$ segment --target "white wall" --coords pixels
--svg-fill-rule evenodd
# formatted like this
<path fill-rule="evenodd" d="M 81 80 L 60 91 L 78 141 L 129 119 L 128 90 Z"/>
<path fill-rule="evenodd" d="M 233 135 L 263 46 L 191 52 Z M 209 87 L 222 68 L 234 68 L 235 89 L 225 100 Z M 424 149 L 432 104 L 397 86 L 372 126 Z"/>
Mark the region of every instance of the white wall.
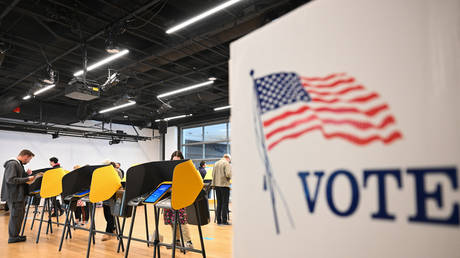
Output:
<path fill-rule="evenodd" d="M 177 150 L 178 142 L 178 136 L 179 132 L 178 127 L 174 126 L 172 127 L 168 127 L 167 129 L 167 133 L 165 136 L 165 159 L 168 160 L 169 160 L 170 156 L 173 152 Z"/>
<path fill-rule="evenodd" d="M 121 167 L 126 171 L 129 167 L 135 164 L 160 160 L 160 142 L 158 138 L 150 141 L 130 142 L 121 142 L 120 144 L 110 145 L 108 140 L 103 140 L 67 137 L 60 137 L 56 139 L 52 139 L 51 135 L 47 135 L 4 131 L 0 131 L 0 161 L 2 165 L 0 169 L 0 184 L 3 179 L 3 162 L 12 157 L 16 157 L 20 150 L 25 149 L 30 149 L 35 155 L 31 162 L 24 167 L 34 170 L 45 167 L 49 167 L 49 158 L 53 156 L 57 157 L 63 168 L 67 170 L 71 171 L 74 165 L 82 165 L 89 164 L 93 165 L 100 164 L 105 160 L 109 160 L 121 163 Z M 124 125 L 113 125 L 112 129 L 118 129 L 130 134 L 135 134 L 134 128 Z M 152 137 L 152 129 L 145 129 L 141 130 L 137 129 L 140 135 Z M 158 135 L 157 131 L 154 135 Z"/>

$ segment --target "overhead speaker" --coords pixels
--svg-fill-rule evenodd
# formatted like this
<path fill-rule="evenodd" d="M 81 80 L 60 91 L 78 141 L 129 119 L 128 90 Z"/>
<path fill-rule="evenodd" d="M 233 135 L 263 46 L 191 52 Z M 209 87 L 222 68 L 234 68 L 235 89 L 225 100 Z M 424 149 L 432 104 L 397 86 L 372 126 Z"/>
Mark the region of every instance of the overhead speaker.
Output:
<path fill-rule="evenodd" d="M 159 133 L 162 134 L 166 134 L 167 132 L 168 122 L 166 121 L 159 121 L 158 124 Z"/>

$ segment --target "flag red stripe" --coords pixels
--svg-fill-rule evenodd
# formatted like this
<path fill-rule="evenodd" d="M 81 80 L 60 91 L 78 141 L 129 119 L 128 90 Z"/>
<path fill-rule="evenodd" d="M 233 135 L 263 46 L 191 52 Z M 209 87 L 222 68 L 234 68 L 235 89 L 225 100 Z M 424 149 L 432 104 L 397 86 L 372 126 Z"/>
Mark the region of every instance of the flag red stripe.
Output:
<path fill-rule="evenodd" d="M 348 100 L 343 100 L 339 98 L 328 99 L 318 98 L 312 98 L 313 103 L 314 102 L 329 103 L 329 104 L 334 103 L 340 102 L 351 103 L 364 103 L 369 101 L 375 98 L 378 98 L 378 94 L 376 93 L 371 93 L 365 96 L 356 97 L 352 99 Z"/>
<path fill-rule="evenodd" d="M 348 87 L 348 88 L 340 90 L 341 91 L 333 92 L 320 92 L 313 90 L 310 89 L 306 91 L 309 93 L 310 93 L 323 96 L 334 95 L 343 95 L 350 92 L 359 90 L 363 90 L 365 89 L 362 85 L 358 85 L 356 86 Z"/>
<path fill-rule="evenodd" d="M 287 125 L 279 127 L 271 131 L 266 134 L 266 138 L 267 140 L 273 136 L 284 131 L 295 128 L 299 126 L 315 120 L 321 121 L 323 125 L 350 125 L 360 130 L 364 131 L 370 129 L 383 129 L 389 125 L 395 123 L 395 118 L 391 115 L 386 116 L 380 123 L 381 124 L 376 125 L 370 122 L 364 121 L 360 121 L 349 119 L 336 120 L 334 119 L 322 119 L 315 115 L 312 115 L 306 118 L 297 120 Z"/>
<path fill-rule="evenodd" d="M 402 134 L 398 131 L 394 131 L 387 137 L 383 137 L 377 134 L 364 138 L 359 137 L 354 135 L 341 132 L 330 133 L 330 134 L 326 133 L 321 125 L 317 125 L 310 127 L 301 131 L 291 134 L 285 136 L 272 143 L 268 146 L 268 150 L 272 149 L 280 143 L 285 140 L 292 139 L 296 139 L 302 135 L 315 130 L 319 130 L 323 135 L 326 139 L 337 138 L 341 138 L 346 140 L 357 145 L 366 145 L 372 142 L 377 141 L 381 141 L 385 144 L 388 144 L 398 139 L 402 138 Z"/>
<path fill-rule="evenodd" d="M 302 80 L 315 81 L 324 81 L 340 76 L 345 75 L 345 73 L 334 73 L 336 74 L 331 74 L 325 77 L 301 77 Z"/>
<path fill-rule="evenodd" d="M 350 78 L 348 79 L 341 79 L 328 84 L 311 84 L 307 82 L 302 82 L 303 86 L 309 86 L 315 88 L 332 88 L 337 86 L 341 84 L 347 83 L 351 83 L 355 82 L 355 80 L 354 78 Z"/>
<path fill-rule="evenodd" d="M 310 109 L 316 112 L 320 112 L 343 113 L 359 113 L 371 117 L 379 113 L 384 110 L 388 109 L 388 104 L 382 104 L 371 108 L 365 111 L 355 108 L 347 107 L 342 107 L 334 108 L 326 107 L 312 108 L 306 105 L 301 107 L 296 110 L 292 111 L 288 111 L 274 117 L 263 122 L 263 126 L 265 127 L 269 126 L 275 122 L 289 117 L 293 115 L 301 114 Z"/>

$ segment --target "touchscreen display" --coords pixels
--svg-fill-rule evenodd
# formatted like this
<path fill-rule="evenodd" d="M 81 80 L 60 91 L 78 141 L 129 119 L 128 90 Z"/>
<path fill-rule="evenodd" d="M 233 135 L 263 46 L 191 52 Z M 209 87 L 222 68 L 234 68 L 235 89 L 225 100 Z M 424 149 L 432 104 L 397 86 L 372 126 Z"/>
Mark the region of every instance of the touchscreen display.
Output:
<path fill-rule="evenodd" d="M 159 198 L 161 198 L 162 195 L 171 188 L 171 184 L 164 184 L 160 186 L 143 202 L 146 203 L 153 203 L 157 202 Z"/>
<path fill-rule="evenodd" d="M 87 194 L 91 191 L 87 190 L 79 193 L 74 194 L 75 197 L 79 197 L 87 195 Z"/>

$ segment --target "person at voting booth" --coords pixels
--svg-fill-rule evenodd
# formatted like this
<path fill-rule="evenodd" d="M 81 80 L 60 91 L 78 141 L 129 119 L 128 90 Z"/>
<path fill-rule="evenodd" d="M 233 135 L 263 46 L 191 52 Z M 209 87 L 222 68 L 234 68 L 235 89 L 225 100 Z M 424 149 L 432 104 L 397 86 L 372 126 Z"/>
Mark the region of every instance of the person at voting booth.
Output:
<path fill-rule="evenodd" d="M 192 248 L 193 248 L 193 245 L 191 239 L 187 222 L 187 216 L 185 210 L 186 209 L 183 209 L 179 210 L 179 216 L 178 220 L 181 225 L 184 241 L 185 242 L 187 247 Z M 173 232 L 174 230 L 174 225 L 175 215 L 173 210 L 171 209 L 164 209 L 164 221 L 165 225 L 170 225 L 172 229 Z M 171 156 L 171 160 L 180 160 L 184 159 L 184 157 L 181 151 L 174 151 Z M 176 234 L 176 245 L 180 245 L 180 236 L 179 227 L 177 227 Z"/>
<path fill-rule="evenodd" d="M 213 178 L 212 183 L 216 190 L 217 200 L 217 208 L 216 215 L 218 224 L 231 225 L 228 222 L 228 213 L 230 186 L 231 184 L 232 172 L 230 164 L 231 158 L 230 154 L 225 154 L 222 159 L 215 163 L 214 168 L 212 174 Z"/>
<path fill-rule="evenodd" d="M 105 219 L 107 223 L 105 232 L 109 233 L 113 233 L 115 230 L 115 219 L 111 212 L 110 206 L 108 204 L 104 203 L 103 206 L 103 210 Z M 121 180 L 122 178 L 123 180 L 123 173 L 118 169 L 117 168 L 115 162 L 109 162 L 107 163 L 111 165 L 114 167 L 118 174 Z M 102 241 L 106 241 L 111 239 L 115 236 L 107 234 L 102 238 Z"/>
<path fill-rule="evenodd" d="M 51 216 L 54 217 L 57 215 L 54 208 L 54 204 L 56 204 L 56 208 L 58 211 L 60 216 L 62 215 L 64 211 L 61 206 L 60 200 L 53 196 L 51 201 L 53 206 L 53 212 Z M 52 157 L 49 159 L 50 165 L 53 169 L 62 167 L 58 161 L 58 158 L 54 157 Z"/>
<path fill-rule="evenodd" d="M 17 157 L 10 159 L 4 163 L 4 174 L 1 192 L 2 201 L 7 201 L 10 211 L 10 215 L 8 229 L 9 236 L 8 243 L 25 242 L 27 237 L 19 235 L 25 212 L 25 199 L 28 192 L 28 187 L 27 183 L 33 182 L 38 176 L 29 176 L 33 173 L 29 168 L 26 172 L 23 165 L 27 164 L 35 155 L 29 150 L 22 150 Z"/>
<path fill-rule="evenodd" d="M 200 163 L 199 172 L 203 180 L 205 177 L 207 172 L 205 168 L 206 167 L 206 163 L 205 161 L 201 161 Z"/>

